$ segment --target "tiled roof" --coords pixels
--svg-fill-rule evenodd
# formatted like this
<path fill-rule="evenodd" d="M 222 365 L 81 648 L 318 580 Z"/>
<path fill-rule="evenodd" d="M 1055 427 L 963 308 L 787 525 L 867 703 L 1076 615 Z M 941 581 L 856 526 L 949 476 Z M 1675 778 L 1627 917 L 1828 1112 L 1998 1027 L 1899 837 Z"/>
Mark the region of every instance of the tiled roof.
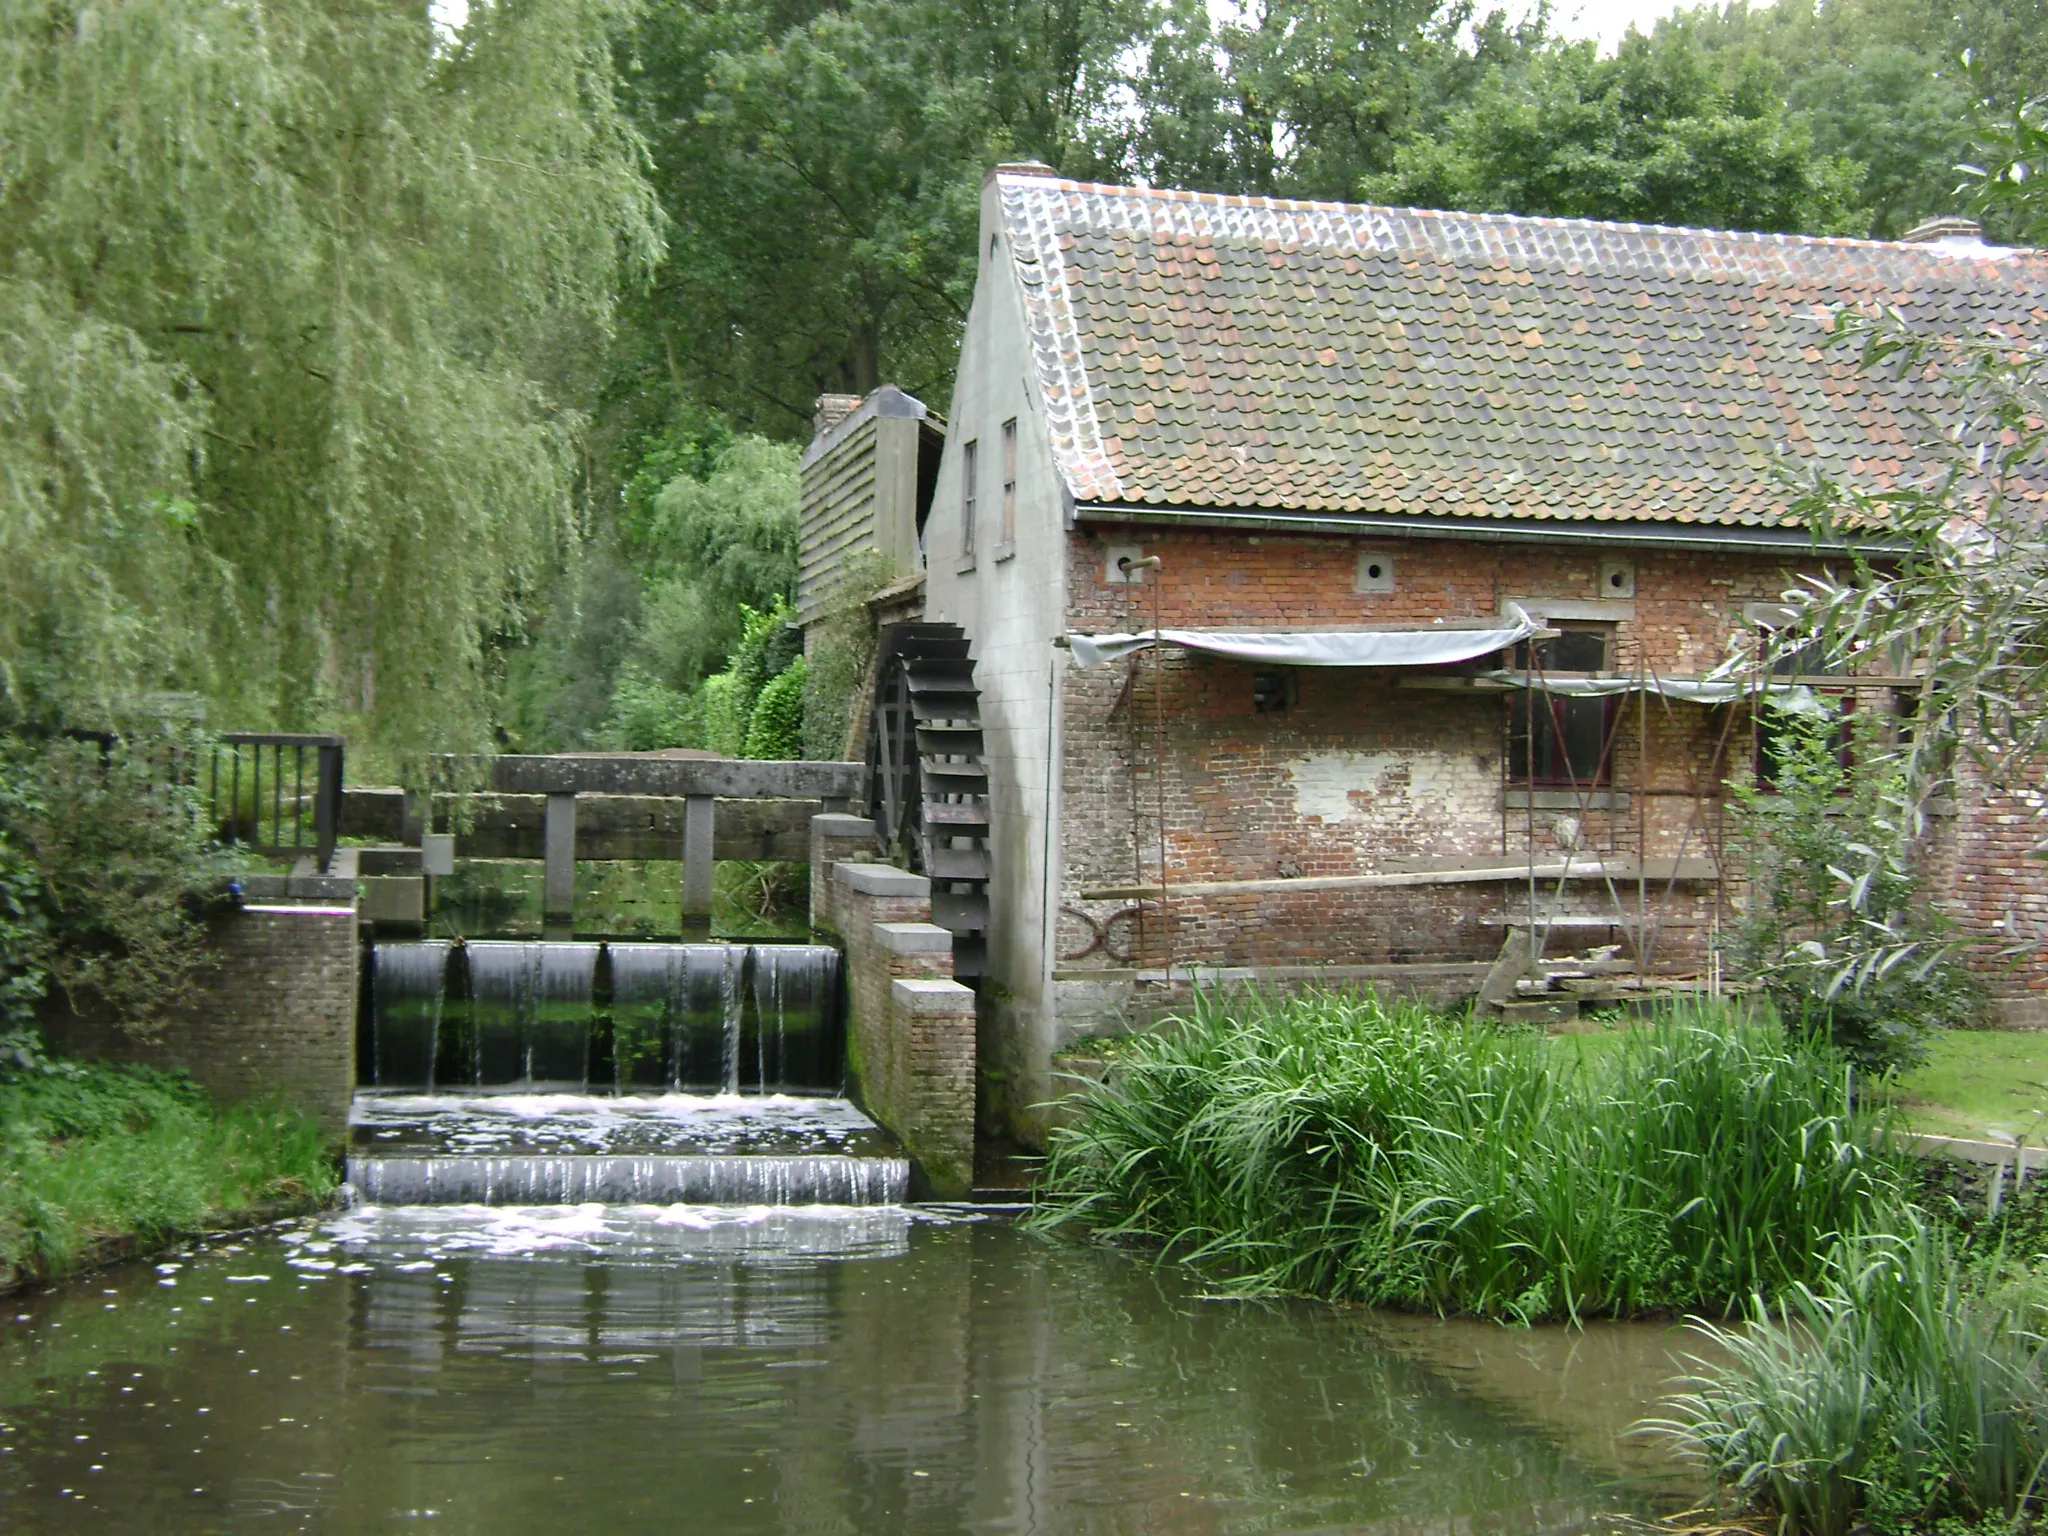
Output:
<path fill-rule="evenodd" d="M 1160 507 L 1769 525 L 1782 521 L 1784 493 L 1772 465 L 1780 450 L 1866 485 L 1892 484 L 1926 470 L 1911 449 L 1925 429 L 1903 390 L 1857 372 L 1850 348 L 1821 350 L 1825 312 L 1844 303 L 1886 303 L 1945 335 L 2048 334 L 2048 252 L 1793 237 L 1221 196 L 1085 184 L 1005 171 L 996 176 L 1002 213 L 1029 317 L 1039 379 L 1060 465 L 1078 502 Z"/>

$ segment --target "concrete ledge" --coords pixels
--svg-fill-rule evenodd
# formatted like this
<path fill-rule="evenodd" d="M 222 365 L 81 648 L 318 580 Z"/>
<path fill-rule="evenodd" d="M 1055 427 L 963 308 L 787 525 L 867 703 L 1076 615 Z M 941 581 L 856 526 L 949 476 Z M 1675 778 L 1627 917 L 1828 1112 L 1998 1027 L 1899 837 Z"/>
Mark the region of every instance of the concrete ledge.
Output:
<path fill-rule="evenodd" d="M 897 979 L 892 982 L 891 995 L 892 1004 L 908 1013 L 920 1015 L 962 1015 L 971 1017 L 975 1010 L 975 995 L 971 989 L 954 980 Z"/>
<path fill-rule="evenodd" d="M 2010 1141 L 1979 1140 L 1927 1134 L 1905 1136 L 1898 1139 L 1908 1151 L 1921 1156 L 1945 1156 L 1989 1166 L 2013 1166 L 2018 1159 L 2025 1169 L 2031 1171 L 2048 1168 L 2048 1147 L 2028 1146 Z"/>
<path fill-rule="evenodd" d="M 876 943 L 882 948 L 897 955 L 950 954 L 953 941 L 952 932 L 934 924 L 909 922 L 871 923 L 871 932 Z"/>
<path fill-rule="evenodd" d="M 2024 1031 L 2048 1029 L 2048 996 L 2037 996 L 1997 998 L 1991 1001 L 1991 1010 L 2003 1029 Z"/>
<path fill-rule="evenodd" d="M 245 899 L 257 901 L 301 900 L 332 903 L 353 903 L 357 894 L 355 878 L 342 876 L 252 874 L 241 877 Z"/>
<path fill-rule="evenodd" d="M 873 840 L 876 832 L 875 824 L 871 819 L 840 813 L 821 813 L 812 817 L 809 822 L 814 832 L 824 837 Z"/>
<path fill-rule="evenodd" d="M 861 894 L 882 897 L 903 897 L 929 899 L 930 883 L 927 878 L 889 865 L 874 863 L 853 863 L 841 862 L 833 865 L 833 880 Z"/>

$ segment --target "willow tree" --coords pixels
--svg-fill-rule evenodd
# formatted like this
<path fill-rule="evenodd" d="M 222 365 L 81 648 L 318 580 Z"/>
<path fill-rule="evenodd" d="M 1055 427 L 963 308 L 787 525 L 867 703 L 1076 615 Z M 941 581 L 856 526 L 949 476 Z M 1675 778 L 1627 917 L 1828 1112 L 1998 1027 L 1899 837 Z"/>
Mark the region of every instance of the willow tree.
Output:
<path fill-rule="evenodd" d="M 331 719 L 392 749 L 474 743 L 487 727 L 489 639 L 510 624 L 552 542 L 571 533 L 577 423 L 556 361 L 606 330 L 619 281 L 659 256 L 658 214 L 642 175 L 640 145 L 613 103 L 612 47 L 630 0 L 474 0 L 459 31 L 437 23 L 422 0 L 26 0 L 0 8 L 0 706 L 64 708 L 159 687 L 204 692 L 222 721 L 300 725 Z"/>

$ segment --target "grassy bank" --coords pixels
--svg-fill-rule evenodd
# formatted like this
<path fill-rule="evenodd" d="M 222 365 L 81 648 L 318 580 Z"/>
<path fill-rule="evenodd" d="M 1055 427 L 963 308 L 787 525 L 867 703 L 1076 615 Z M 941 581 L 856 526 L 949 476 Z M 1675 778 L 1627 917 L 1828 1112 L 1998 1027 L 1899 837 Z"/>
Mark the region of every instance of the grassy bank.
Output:
<path fill-rule="evenodd" d="M 1071 1128 L 1055 1133 L 1041 1186 L 1039 1225 L 1139 1239 L 1245 1287 L 1522 1320 L 1681 1310 L 1725 1314 L 1819 1276 L 1831 1241 L 1898 1203 L 1904 1182 L 1872 1122 L 1849 1113 L 1846 1075 L 1824 1056 L 1789 1047 L 1781 1030 L 1707 1009 L 1639 1029 L 1600 1053 L 1559 1053 L 1543 1037 L 1343 994 L 1203 999 L 1178 1025 L 1129 1041 Z"/>
<path fill-rule="evenodd" d="M 172 1233 L 200 1231 L 277 1201 L 325 1198 L 337 1182 L 321 1133 L 298 1112 L 259 1102 L 216 1107 L 189 1079 L 141 1069 L 66 1062 L 42 1062 L 0 1076 L 0 1289 L 17 1280 L 60 1276 L 113 1241 L 146 1246 Z"/>

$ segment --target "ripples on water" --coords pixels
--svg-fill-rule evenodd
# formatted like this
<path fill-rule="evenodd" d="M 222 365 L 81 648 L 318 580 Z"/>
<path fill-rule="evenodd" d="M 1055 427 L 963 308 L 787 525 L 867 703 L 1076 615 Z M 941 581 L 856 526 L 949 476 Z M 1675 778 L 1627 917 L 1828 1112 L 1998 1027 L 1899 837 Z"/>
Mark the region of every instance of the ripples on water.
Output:
<path fill-rule="evenodd" d="M 1120 1533 L 1585 1531 L 1605 1512 L 1666 1502 L 1640 1455 L 1616 1455 L 1614 1439 L 1665 1373 L 1662 1331 L 1604 1334 L 1573 1386 L 1574 1343 L 1554 1359 L 1496 1331 L 1379 1321 L 1337 1308 L 1229 1303 L 1117 1254 L 1043 1244 L 1003 1224 L 876 1208 L 375 1208 L 80 1282 L 48 1296 L 0 1301 L 0 1528 L 9 1532 L 436 1531 L 512 1536 L 527 1532 Z M 1474 1369 L 1471 1339 L 1522 1361 L 1517 1369 Z"/>

